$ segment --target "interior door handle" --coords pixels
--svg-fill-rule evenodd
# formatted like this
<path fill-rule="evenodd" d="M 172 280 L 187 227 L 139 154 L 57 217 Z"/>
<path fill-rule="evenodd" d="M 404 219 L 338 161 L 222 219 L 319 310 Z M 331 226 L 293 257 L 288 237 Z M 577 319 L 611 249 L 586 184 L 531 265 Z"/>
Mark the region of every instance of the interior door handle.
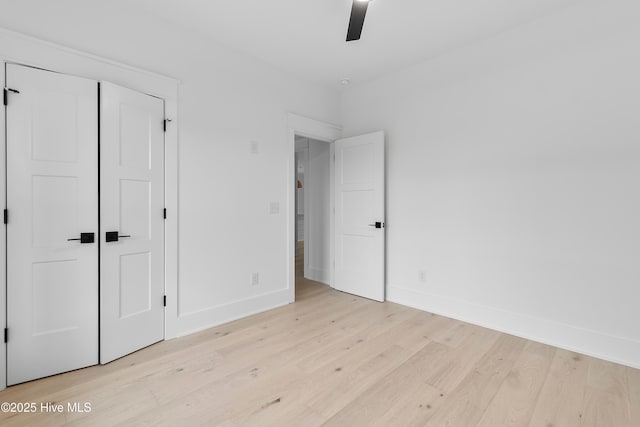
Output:
<path fill-rule="evenodd" d="M 81 244 L 92 243 L 94 243 L 95 240 L 94 233 L 81 233 L 81 237 L 80 238 L 76 238 L 66 239 L 69 241 L 80 241 Z"/>
<path fill-rule="evenodd" d="M 105 232 L 105 241 L 108 242 L 115 242 L 119 241 L 119 238 L 129 238 L 132 236 L 128 235 L 119 235 L 119 232 L 115 231 Z"/>
<path fill-rule="evenodd" d="M 369 224 L 370 227 L 374 227 L 378 229 L 384 228 L 384 223 L 378 221 L 373 224 Z"/>

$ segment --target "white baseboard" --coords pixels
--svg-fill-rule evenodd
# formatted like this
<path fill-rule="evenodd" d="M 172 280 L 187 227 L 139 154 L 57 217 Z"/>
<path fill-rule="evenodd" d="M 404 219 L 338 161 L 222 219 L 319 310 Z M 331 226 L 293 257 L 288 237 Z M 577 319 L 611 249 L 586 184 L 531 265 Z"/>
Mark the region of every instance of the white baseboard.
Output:
<path fill-rule="evenodd" d="M 572 351 L 640 369 L 640 342 L 541 318 L 481 305 L 440 295 L 424 293 L 419 291 L 393 286 L 387 286 L 387 300 L 393 302 L 491 329 Z"/>
<path fill-rule="evenodd" d="M 308 271 L 305 271 L 305 278 L 322 283 L 329 285 L 330 281 L 329 279 L 330 275 L 328 271 L 326 270 L 312 268 L 308 268 Z"/>
<path fill-rule="evenodd" d="M 176 330 L 171 336 L 167 336 L 166 339 L 174 338 L 187 335 L 216 326 L 289 304 L 290 293 L 290 289 L 283 289 L 248 298 L 194 312 L 181 314 L 176 321 Z"/>

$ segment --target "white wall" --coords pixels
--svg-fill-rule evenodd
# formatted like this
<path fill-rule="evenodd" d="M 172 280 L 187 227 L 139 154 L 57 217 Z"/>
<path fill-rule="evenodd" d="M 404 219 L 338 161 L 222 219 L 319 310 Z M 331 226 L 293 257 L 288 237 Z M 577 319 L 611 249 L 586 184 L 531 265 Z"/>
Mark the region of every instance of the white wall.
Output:
<path fill-rule="evenodd" d="M 636 1 L 581 1 L 568 9 L 379 80 L 347 89 L 342 99 L 344 134 L 348 136 L 384 128 L 388 136 L 388 299 L 640 368 L 640 285 L 640 125 L 640 25 L 640 6 Z M 425 271 L 425 282 L 419 280 L 419 271 Z"/>
<path fill-rule="evenodd" d="M 336 94 L 300 82 L 247 58 L 234 55 L 203 41 L 200 49 L 208 55 L 197 60 L 201 63 L 187 65 L 178 75 L 183 83 L 181 87 L 180 184 L 180 273 L 179 284 L 180 318 L 184 321 L 180 334 L 288 302 L 287 283 L 287 233 L 285 212 L 294 201 L 286 199 L 291 182 L 287 173 L 288 165 L 287 112 L 292 111 L 308 116 L 329 121 L 337 120 L 332 110 L 338 102 Z M 249 280 L 252 272 L 260 272 L 260 284 L 252 287 Z M 256 155 L 250 154 L 249 141 L 258 141 L 260 153 Z M 269 214 L 271 202 L 280 203 L 279 214 Z"/>
<path fill-rule="evenodd" d="M 330 143 L 309 139 L 308 162 L 306 173 L 306 189 L 305 222 L 308 233 L 305 244 L 305 253 L 308 257 L 308 263 L 304 277 L 327 284 L 330 282 L 330 178 Z"/>
<path fill-rule="evenodd" d="M 171 27 L 125 2 L 104 2 L 27 0 L 19 2 L 0 0 L 0 26 L 139 67 L 172 76 L 180 80 L 179 106 L 180 114 L 178 164 L 179 242 L 178 282 L 176 294 L 171 294 L 177 318 L 167 336 L 180 335 L 289 302 L 291 294 L 287 255 L 288 250 L 286 213 L 289 203 L 290 169 L 287 113 L 291 112 L 329 122 L 338 122 L 338 95 L 332 91 L 303 82 L 240 53 L 234 53 L 183 28 Z M 53 48 L 41 58 L 45 62 L 59 54 Z M 252 272 L 259 272 L 260 284 L 251 286 Z M 279 213 L 270 214 L 271 202 L 279 203 Z M 258 143 L 259 154 L 251 154 L 251 141 Z"/>

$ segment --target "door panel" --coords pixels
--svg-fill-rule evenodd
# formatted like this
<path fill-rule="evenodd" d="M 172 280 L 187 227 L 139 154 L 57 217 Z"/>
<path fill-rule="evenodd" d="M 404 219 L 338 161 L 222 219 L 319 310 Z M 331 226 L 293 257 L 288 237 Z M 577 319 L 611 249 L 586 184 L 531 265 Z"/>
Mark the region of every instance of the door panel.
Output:
<path fill-rule="evenodd" d="M 7 204 L 9 211 L 9 222 L 7 226 L 7 325 L 9 329 L 7 352 L 8 384 L 10 385 L 91 365 L 98 363 L 98 245 L 69 239 L 79 238 L 81 233 L 94 233 L 98 232 L 97 115 L 97 82 L 23 66 L 7 64 L 7 85 L 20 92 L 11 94 L 7 114 Z"/>
<path fill-rule="evenodd" d="M 151 214 L 150 210 L 151 182 L 138 180 L 120 179 L 120 219 L 121 229 L 134 236 L 139 239 L 151 240 Z"/>
<path fill-rule="evenodd" d="M 164 339 L 164 218 L 164 135 L 163 131 L 164 103 L 159 99 L 108 83 L 102 82 L 101 87 L 101 232 L 101 333 L 100 362 L 105 363 Z M 118 232 L 117 241 L 107 241 L 106 232 Z"/>
<path fill-rule="evenodd" d="M 339 290 L 379 301 L 384 301 L 385 291 L 385 242 L 384 219 L 385 210 L 384 161 L 384 132 L 378 132 L 370 134 L 338 140 L 335 144 L 335 270 L 334 287 Z M 375 228 L 377 221 L 380 228 Z"/>

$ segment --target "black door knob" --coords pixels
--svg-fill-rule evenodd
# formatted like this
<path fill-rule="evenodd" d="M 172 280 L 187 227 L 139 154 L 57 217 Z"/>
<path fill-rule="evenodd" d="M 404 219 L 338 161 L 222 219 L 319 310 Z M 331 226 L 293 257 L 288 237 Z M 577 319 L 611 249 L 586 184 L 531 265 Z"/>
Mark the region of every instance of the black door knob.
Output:
<path fill-rule="evenodd" d="M 119 241 L 119 238 L 125 238 L 132 237 L 129 235 L 119 235 L 119 231 L 110 231 L 105 233 L 105 241 L 108 242 L 115 242 Z"/>
<path fill-rule="evenodd" d="M 81 244 L 94 243 L 95 241 L 94 233 L 81 233 L 81 234 L 80 238 L 76 238 L 66 239 L 69 241 L 80 241 Z"/>

